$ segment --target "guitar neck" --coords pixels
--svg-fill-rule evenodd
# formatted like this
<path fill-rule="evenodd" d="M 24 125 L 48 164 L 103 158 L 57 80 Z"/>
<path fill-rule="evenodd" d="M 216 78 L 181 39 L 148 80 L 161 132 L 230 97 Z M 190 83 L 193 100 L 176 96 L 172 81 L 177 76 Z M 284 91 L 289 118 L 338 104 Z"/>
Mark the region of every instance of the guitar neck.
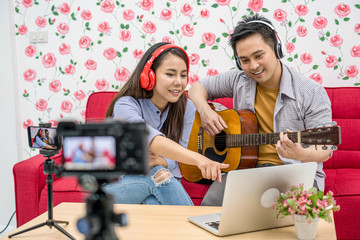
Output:
<path fill-rule="evenodd" d="M 279 139 L 280 141 L 280 133 L 257 133 L 253 134 L 238 134 L 226 135 L 226 145 L 228 148 L 237 147 L 248 146 L 261 145 L 276 144 Z M 289 139 L 295 143 L 301 142 L 301 137 L 300 132 L 293 132 L 289 133 L 285 133 L 288 135 Z"/>

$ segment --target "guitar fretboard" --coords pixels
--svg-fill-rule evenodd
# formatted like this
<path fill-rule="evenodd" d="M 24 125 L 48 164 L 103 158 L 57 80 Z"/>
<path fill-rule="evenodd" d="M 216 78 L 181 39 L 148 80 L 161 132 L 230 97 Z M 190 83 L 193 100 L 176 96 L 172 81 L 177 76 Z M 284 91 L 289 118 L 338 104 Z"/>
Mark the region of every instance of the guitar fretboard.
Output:
<path fill-rule="evenodd" d="M 279 139 L 280 141 L 280 133 L 257 133 L 253 134 L 238 134 L 226 135 L 226 147 L 230 148 L 235 147 L 249 146 L 260 145 L 276 144 Z M 298 141 L 298 132 L 292 132 L 287 134 L 289 138 L 289 139 L 295 143 L 299 142 Z"/>

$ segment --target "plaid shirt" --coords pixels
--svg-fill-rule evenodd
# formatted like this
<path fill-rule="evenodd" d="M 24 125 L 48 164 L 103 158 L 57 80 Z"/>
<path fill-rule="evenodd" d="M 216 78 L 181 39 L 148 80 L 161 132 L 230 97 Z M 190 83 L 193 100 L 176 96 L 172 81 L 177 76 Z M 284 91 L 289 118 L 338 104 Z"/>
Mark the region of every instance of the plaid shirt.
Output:
<path fill-rule="evenodd" d="M 325 90 L 321 85 L 314 81 L 305 77 L 283 64 L 282 65 L 282 76 L 280 84 L 280 91 L 276 101 L 273 119 L 274 129 L 275 132 L 284 132 L 288 129 L 295 131 L 301 131 L 323 123 L 330 123 L 332 120 L 331 103 Z M 235 69 L 218 75 L 205 78 L 199 81 L 206 89 L 211 100 L 218 98 L 227 97 L 233 98 L 233 107 L 236 109 L 248 109 L 255 113 L 254 107 L 257 82 L 248 76 L 245 72 Z M 323 163 L 318 163 L 315 179 L 320 190 L 324 190 L 324 184 L 325 174 L 323 170 Z M 288 164 L 301 163 L 297 160 L 289 159 L 279 156 L 284 164 Z"/>

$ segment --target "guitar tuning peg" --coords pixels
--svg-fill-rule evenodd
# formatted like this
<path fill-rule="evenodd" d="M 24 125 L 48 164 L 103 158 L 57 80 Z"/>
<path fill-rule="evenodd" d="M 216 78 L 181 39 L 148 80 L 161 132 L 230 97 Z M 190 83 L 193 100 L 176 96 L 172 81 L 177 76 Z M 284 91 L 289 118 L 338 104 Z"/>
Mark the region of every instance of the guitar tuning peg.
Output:
<path fill-rule="evenodd" d="M 335 121 L 333 121 L 329 124 L 332 126 L 336 126 L 337 124 L 337 122 Z"/>
<path fill-rule="evenodd" d="M 336 150 L 338 149 L 337 146 L 333 146 L 335 145 L 331 146 L 331 149 L 335 151 Z"/>
<path fill-rule="evenodd" d="M 322 145 L 322 150 L 327 150 L 328 148 L 328 147 L 324 145 L 323 147 Z"/>

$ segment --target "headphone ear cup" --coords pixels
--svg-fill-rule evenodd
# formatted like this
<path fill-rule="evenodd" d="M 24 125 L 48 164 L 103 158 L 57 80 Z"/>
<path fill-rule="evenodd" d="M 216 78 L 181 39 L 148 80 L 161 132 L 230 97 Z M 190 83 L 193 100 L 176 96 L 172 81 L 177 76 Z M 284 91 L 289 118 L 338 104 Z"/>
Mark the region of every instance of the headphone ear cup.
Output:
<path fill-rule="evenodd" d="M 237 68 L 240 70 L 242 70 L 241 64 L 237 56 L 235 56 L 235 60 Z"/>
<path fill-rule="evenodd" d="M 140 78 L 140 85 L 143 89 L 148 90 L 149 86 L 149 78 L 147 73 L 143 71 L 142 73 L 141 71 Z"/>
<path fill-rule="evenodd" d="M 156 79 L 156 77 L 154 72 L 151 68 L 148 73 L 148 89 L 145 89 L 149 91 L 151 90 L 155 87 Z"/>
<path fill-rule="evenodd" d="M 281 43 L 277 43 L 276 51 L 277 55 L 277 58 L 280 59 L 284 57 L 282 46 L 282 44 Z"/>

